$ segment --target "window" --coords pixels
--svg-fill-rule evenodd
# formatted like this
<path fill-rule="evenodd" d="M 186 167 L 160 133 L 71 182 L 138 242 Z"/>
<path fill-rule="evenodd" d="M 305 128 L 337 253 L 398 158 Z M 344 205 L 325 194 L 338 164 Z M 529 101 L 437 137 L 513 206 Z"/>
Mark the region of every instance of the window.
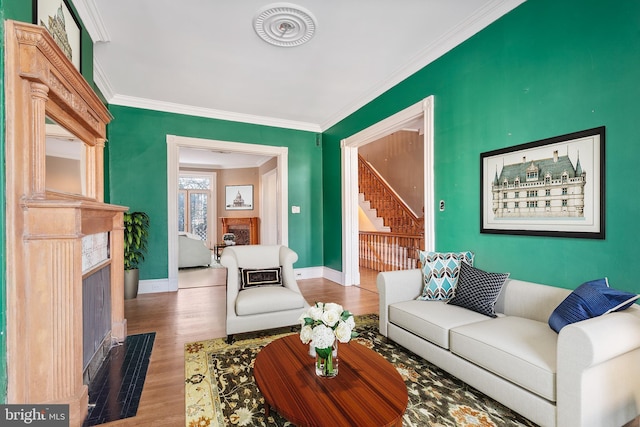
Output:
<path fill-rule="evenodd" d="M 507 202 L 503 202 L 503 209 L 507 209 L 508 208 L 508 204 Z"/>
<path fill-rule="evenodd" d="M 519 198 L 519 191 L 516 191 L 514 194 L 514 198 Z"/>
<path fill-rule="evenodd" d="M 528 181 L 531 180 L 537 180 L 538 178 L 538 172 L 537 170 L 535 171 L 528 171 L 526 177 Z"/>
<path fill-rule="evenodd" d="M 551 207 L 551 202 L 550 200 L 546 200 L 545 203 L 545 207 Z"/>
<path fill-rule="evenodd" d="M 562 207 L 567 207 L 568 204 L 568 200 L 566 199 L 562 199 Z"/>
<path fill-rule="evenodd" d="M 562 190 L 562 195 L 567 195 L 568 193 L 568 189 L 567 187 L 563 187 Z"/>
<path fill-rule="evenodd" d="M 506 192 L 503 193 L 503 198 L 506 199 L 508 198 L 508 193 Z"/>
<path fill-rule="evenodd" d="M 551 195 L 551 191 L 550 189 L 546 189 L 545 192 L 545 196 L 549 197 Z"/>
<path fill-rule="evenodd" d="M 537 197 L 538 193 L 537 190 L 528 190 L 527 192 L 527 196 L 528 198 L 533 197 Z"/>
<path fill-rule="evenodd" d="M 188 232 L 197 235 L 207 243 L 209 239 L 209 209 L 212 180 L 210 176 L 202 175 L 181 174 L 179 177 L 178 188 L 178 231 Z"/>
<path fill-rule="evenodd" d="M 538 204 L 538 202 L 536 201 L 527 201 L 527 207 L 530 208 L 536 208 Z"/>

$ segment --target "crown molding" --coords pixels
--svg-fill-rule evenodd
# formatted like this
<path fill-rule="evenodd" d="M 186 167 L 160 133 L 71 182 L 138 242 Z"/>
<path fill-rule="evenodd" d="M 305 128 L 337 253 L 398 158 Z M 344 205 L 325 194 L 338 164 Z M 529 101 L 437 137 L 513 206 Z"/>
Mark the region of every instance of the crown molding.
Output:
<path fill-rule="evenodd" d="M 322 131 L 319 125 L 311 123 L 294 121 L 275 118 L 238 113 L 180 104 L 116 94 L 108 100 L 109 104 L 160 111 L 179 114 L 238 122 L 283 128 L 313 132 L 320 132 Z"/>
<path fill-rule="evenodd" d="M 94 43 L 99 42 L 106 42 L 110 41 L 110 36 L 108 32 L 98 8 L 95 3 L 95 0 L 73 0 L 73 3 L 78 14 Z"/>
<path fill-rule="evenodd" d="M 94 75 L 94 82 L 99 89 L 106 100 L 113 98 L 114 92 L 109 80 L 107 77 L 98 61 L 94 59 L 93 65 L 94 67 L 93 73 Z"/>
<path fill-rule="evenodd" d="M 327 119 L 320 127 L 324 130 L 328 129 L 355 112 L 382 94 L 442 56 L 500 18 L 527 0 L 494 0 L 478 10 L 465 21 L 444 34 L 424 49 L 404 66 L 393 73 L 385 80 L 371 89 L 367 94 Z"/>

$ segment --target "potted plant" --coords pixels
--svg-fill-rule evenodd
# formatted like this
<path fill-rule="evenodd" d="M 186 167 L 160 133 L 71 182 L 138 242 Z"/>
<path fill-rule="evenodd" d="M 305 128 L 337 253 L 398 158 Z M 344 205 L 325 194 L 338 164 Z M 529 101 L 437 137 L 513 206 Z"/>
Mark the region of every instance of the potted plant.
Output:
<path fill-rule="evenodd" d="M 143 261 L 147 248 L 147 240 L 149 232 L 149 218 L 147 214 L 143 212 L 125 212 L 123 220 L 124 228 L 124 270 L 125 275 L 124 280 L 124 295 L 125 299 L 131 299 L 137 297 L 139 281 L 139 272 L 138 267 L 139 263 Z"/>

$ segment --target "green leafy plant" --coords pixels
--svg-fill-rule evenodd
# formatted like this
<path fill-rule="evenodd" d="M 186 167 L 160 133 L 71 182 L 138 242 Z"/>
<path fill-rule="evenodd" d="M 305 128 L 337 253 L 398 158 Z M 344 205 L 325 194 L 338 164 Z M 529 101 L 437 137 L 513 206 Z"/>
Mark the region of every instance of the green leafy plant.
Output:
<path fill-rule="evenodd" d="M 124 269 L 127 270 L 137 269 L 139 263 L 143 261 L 147 248 L 147 240 L 149 232 L 149 226 L 150 222 L 147 214 L 143 212 L 124 212 Z"/>

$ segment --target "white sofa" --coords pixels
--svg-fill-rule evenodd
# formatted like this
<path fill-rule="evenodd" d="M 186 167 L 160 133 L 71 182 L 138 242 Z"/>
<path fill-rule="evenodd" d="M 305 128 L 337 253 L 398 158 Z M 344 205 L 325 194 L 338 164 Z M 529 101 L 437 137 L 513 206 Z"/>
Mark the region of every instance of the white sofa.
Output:
<path fill-rule="evenodd" d="M 212 255 L 211 250 L 207 247 L 205 243 L 199 236 L 183 232 L 178 235 L 178 267 L 182 268 L 204 266 L 209 266 L 212 261 Z"/>
<path fill-rule="evenodd" d="M 421 269 L 379 273 L 377 279 L 380 301 L 380 333 L 541 426 L 571 427 L 576 426 L 619 427 L 640 415 L 640 307 L 636 304 L 624 311 L 609 314 L 565 326 L 558 335 L 548 325 L 549 316 L 571 291 L 565 289 L 511 279 L 504 284 L 496 305 L 497 319 L 440 301 L 419 301 L 414 299 L 422 293 L 423 281 Z"/>

